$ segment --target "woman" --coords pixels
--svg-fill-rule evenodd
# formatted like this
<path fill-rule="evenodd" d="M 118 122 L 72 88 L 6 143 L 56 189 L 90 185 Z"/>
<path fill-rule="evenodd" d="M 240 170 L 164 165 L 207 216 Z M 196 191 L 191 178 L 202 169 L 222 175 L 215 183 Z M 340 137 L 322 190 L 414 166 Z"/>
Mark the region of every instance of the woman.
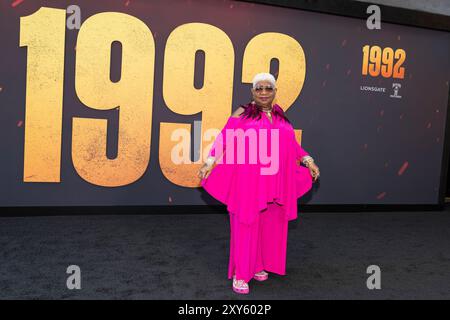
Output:
<path fill-rule="evenodd" d="M 313 178 L 315 182 L 320 175 L 319 169 L 312 158 L 297 142 L 293 128 L 281 107 L 273 103 L 277 91 L 275 78 L 269 73 L 259 73 L 254 77 L 252 90 L 253 101 L 237 109 L 228 120 L 221 132 L 216 138 L 205 163 L 199 171 L 202 187 L 214 197 L 226 205 L 230 218 L 231 233 L 228 278 L 233 279 L 232 287 L 235 292 L 245 294 L 249 293 L 248 282 L 252 279 L 263 281 L 268 278 L 268 272 L 285 275 L 286 250 L 287 246 L 287 226 L 289 221 L 297 218 L 297 199 L 311 189 Z M 246 143 L 246 138 L 254 138 L 253 143 Z M 235 143 L 240 136 L 242 143 Z M 256 158 L 254 151 L 257 147 Z"/>

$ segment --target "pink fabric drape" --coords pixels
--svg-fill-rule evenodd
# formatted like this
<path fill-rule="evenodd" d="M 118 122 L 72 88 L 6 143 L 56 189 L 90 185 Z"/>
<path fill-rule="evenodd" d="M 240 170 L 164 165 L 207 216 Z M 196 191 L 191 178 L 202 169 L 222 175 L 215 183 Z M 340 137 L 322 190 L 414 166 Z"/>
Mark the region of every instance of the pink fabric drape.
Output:
<path fill-rule="evenodd" d="M 277 117 L 273 117 L 272 123 L 264 112 L 261 119 L 257 120 L 240 117 L 230 117 L 213 144 L 209 154 L 217 157 L 222 155 L 223 163 L 217 163 L 207 178 L 201 180 L 201 186 L 212 196 L 227 206 L 228 211 L 234 213 L 240 222 L 248 225 L 252 225 L 261 211 L 267 208 L 269 202 L 274 202 L 282 205 L 283 215 L 287 221 L 297 219 L 297 199 L 310 190 L 312 186 L 312 177 L 308 168 L 297 164 L 297 160 L 308 154 L 297 142 L 292 125 Z M 230 135 L 240 129 L 244 132 L 249 129 L 256 133 L 259 149 L 260 141 L 266 141 L 270 151 L 274 140 L 278 145 L 278 171 L 274 174 L 261 174 L 261 169 L 270 167 L 258 158 L 256 163 L 249 163 L 251 147 L 247 142 L 244 147 L 240 147 L 236 137 L 231 146 L 228 145 L 227 130 Z M 239 151 L 245 155 L 245 163 L 237 163 Z M 278 135 L 278 139 L 271 140 L 273 134 Z M 226 158 L 229 152 L 233 153 L 230 157 Z M 258 148 L 257 154 L 262 154 Z"/>

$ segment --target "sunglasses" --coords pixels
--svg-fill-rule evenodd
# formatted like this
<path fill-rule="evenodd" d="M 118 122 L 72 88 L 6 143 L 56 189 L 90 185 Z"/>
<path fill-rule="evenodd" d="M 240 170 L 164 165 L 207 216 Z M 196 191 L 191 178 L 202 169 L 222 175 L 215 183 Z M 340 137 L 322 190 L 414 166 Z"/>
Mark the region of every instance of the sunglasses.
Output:
<path fill-rule="evenodd" d="M 265 86 L 267 87 L 261 86 L 257 86 L 256 88 L 255 86 L 255 91 L 258 92 L 258 93 L 263 91 L 263 89 L 266 89 L 266 91 L 271 92 L 273 92 L 274 88 L 271 86 Z"/>

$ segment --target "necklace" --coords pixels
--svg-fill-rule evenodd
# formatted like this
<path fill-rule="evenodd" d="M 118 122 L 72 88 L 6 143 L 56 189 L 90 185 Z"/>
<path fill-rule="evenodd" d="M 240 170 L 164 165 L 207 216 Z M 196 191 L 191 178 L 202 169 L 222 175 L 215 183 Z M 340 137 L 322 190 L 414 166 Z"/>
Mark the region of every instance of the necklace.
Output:
<path fill-rule="evenodd" d="M 267 116 L 271 117 L 272 107 L 270 110 L 265 110 L 263 109 L 261 110 L 267 114 Z"/>
<path fill-rule="evenodd" d="M 264 112 L 265 112 L 268 117 L 270 118 L 272 117 L 271 113 L 273 109 L 273 106 L 271 106 L 269 110 L 267 110 L 263 109 L 260 105 L 259 108 L 259 109 Z M 253 104 L 256 102 L 252 101 L 252 105 Z"/>

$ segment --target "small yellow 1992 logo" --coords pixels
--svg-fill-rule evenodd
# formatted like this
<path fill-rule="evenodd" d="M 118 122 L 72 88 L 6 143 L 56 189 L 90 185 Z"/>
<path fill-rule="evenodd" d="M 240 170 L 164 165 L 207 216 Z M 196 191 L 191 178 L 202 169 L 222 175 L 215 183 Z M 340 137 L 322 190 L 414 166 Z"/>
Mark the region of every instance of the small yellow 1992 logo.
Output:
<path fill-rule="evenodd" d="M 390 47 L 383 48 L 376 46 L 365 45 L 362 50 L 363 52 L 362 75 L 369 75 L 373 77 L 376 77 L 380 75 L 385 78 L 389 78 L 404 79 L 405 69 L 402 65 L 406 58 L 406 52 L 402 49 L 396 49 L 395 51 Z"/>

